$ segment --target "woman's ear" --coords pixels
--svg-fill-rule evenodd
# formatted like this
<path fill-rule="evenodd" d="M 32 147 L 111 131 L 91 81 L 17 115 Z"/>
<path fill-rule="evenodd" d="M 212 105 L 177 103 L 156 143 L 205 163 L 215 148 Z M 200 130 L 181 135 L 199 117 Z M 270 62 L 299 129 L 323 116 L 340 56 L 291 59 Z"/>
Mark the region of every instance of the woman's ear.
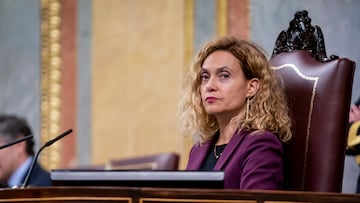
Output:
<path fill-rule="evenodd" d="M 257 92 L 259 88 L 260 82 L 258 78 L 253 78 L 248 81 L 248 86 L 247 97 L 253 97 Z"/>

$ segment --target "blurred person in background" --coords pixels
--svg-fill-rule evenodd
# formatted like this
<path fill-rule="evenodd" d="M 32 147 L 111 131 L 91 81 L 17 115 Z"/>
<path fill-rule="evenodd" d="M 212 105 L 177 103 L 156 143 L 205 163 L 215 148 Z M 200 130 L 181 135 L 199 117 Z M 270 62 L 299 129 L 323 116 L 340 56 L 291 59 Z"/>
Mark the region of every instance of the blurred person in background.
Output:
<path fill-rule="evenodd" d="M 30 168 L 33 161 L 34 155 L 34 142 L 33 138 L 28 140 L 24 141 L 0 150 L 0 182 L 3 187 L 8 187 L 12 188 L 21 187 L 24 183 L 27 174 Z M 4 145 L 22 137 L 32 134 L 30 127 L 25 119 L 14 115 L 0 114 L 0 146 Z M 28 184 L 30 187 L 37 186 L 51 186 L 51 181 L 49 172 L 42 168 L 39 163 L 36 163 L 30 176 L 28 180 Z"/>
<path fill-rule="evenodd" d="M 360 97 L 355 104 L 351 106 L 349 114 L 349 127 L 348 142 L 347 151 L 346 151 L 348 155 L 352 155 L 356 156 L 357 164 L 360 165 Z M 356 192 L 360 194 L 360 174 L 357 181 L 357 185 Z"/>

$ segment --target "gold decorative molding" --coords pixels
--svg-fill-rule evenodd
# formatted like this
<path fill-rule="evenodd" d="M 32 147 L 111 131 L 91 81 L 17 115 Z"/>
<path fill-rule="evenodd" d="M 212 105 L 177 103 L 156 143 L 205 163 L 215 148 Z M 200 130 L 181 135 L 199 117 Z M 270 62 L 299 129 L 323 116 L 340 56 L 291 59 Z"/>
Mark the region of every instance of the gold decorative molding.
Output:
<path fill-rule="evenodd" d="M 192 58 L 193 58 L 194 40 L 194 0 L 185 0 L 184 3 L 184 61 L 183 76 L 185 76 L 189 70 Z M 187 156 L 193 144 L 191 137 L 192 136 L 184 136 L 183 139 L 183 151 L 182 153 L 185 157 L 180 165 L 180 168 L 185 168 L 188 160 Z"/>
<path fill-rule="evenodd" d="M 41 143 L 43 143 L 58 135 L 60 131 L 61 111 L 60 112 L 61 102 L 61 42 L 60 44 L 61 34 L 60 30 L 61 20 L 60 13 L 61 5 L 60 0 L 41 0 Z M 45 168 L 50 169 L 59 167 L 60 161 L 60 142 L 57 142 L 43 152 L 41 159 L 42 164 Z"/>
<path fill-rule="evenodd" d="M 229 0 L 216 0 L 216 18 L 217 22 L 216 27 L 217 35 L 219 36 L 223 36 L 228 34 L 227 25 L 227 17 L 228 13 L 227 8 L 227 1 Z"/>
<path fill-rule="evenodd" d="M 193 58 L 193 53 L 194 33 L 194 0 L 185 0 L 184 4 L 184 48 L 185 46 L 184 53 L 184 65 L 185 63 L 184 70 L 184 75 L 188 72 L 192 58 Z"/>
<path fill-rule="evenodd" d="M 194 199 L 188 198 L 190 199 L 180 198 L 158 198 L 154 197 L 156 198 L 140 198 L 139 201 L 141 203 L 158 203 L 162 202 L 167 203 L 220 203 L 218 202 L 225 203 L 257 203 L 257 201 L 255 200 L 236 200 L 218 199 Z"/>

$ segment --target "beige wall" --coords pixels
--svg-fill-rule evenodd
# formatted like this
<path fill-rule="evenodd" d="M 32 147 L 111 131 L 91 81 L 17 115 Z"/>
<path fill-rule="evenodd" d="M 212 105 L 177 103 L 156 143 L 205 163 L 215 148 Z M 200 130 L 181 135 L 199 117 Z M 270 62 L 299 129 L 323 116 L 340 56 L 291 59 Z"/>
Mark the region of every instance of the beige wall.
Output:
<path fill-rule="evenodd" d="M 176 118 L 176 112 L 181 90 L 184 68 L 184 0 L 138 0 L 134 1 L 122 0 L 93 0 L 92 83 L 92 141 L 93 163 L 103 163 L 111 159 L 173 151 L 181 154 L 181 160 L 184 160 L 184 141 L 177 131 Z"/>

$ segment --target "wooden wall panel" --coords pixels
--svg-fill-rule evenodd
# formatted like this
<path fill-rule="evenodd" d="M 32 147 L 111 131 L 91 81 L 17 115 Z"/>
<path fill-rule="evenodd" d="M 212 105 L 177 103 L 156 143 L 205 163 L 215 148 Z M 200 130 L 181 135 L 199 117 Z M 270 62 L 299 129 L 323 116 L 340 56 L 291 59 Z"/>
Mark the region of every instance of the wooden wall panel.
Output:
<path fill-rule="evenodd" d="M 169 1 L 165 0 L 141 0 L 137 1 L 119 0 L 93 0 L 92 77 L 92 153 L 94 163 L 105 162 L 110 159 L 127 157 L 169 151 L 182 152 L 182 137 L 177 133 L 176 112 L 180 94 L 184 67 L 184 1 L 180 0 Z"/>

